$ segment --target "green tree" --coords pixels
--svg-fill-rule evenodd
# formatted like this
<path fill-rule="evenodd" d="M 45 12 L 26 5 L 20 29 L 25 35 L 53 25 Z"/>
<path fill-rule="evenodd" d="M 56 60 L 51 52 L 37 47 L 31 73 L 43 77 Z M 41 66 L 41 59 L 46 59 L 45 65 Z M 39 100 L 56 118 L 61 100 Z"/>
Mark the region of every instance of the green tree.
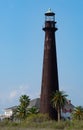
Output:
<path fill-rule="evenodd" d="M 30 101 L 29 96 L 25 95 L 22 95 L 19 100 L 20 101 L 20 105 L 24 107 L 25 108 L 29 105 Z"/>
<path fill-rule="evenodd" d="M 58 121 L 60 121 L 61 111 L 62 107 L 63 108 L 67 101 L 67 98 L 65 97 L 69 96 L 64 93 L 66 92 L 60 91 L 56 91 L 53 95 L 52 102 L 53 106 L 56 110 L 58 114 Z"/>
<path fill-rule="evenodd" d="M 25 95 L 22 95 L 19 100 L 20 104 L 17 108 L 16 110 L 16 114 L 15 114 L 17 118 L 21 119 L 25 119 L 27 117 L 28 109 L 27 108 L 30 102 L 29 96 Z"/>
<path fill-rule="evenodd" d="M 75 107 L 72 113 L 72 118 L 76 120 L 83 120 L 83 107 L 82 106 L 79 106 Z"/>
<path fill-rule="evenodd" d="M 19 105 L 16 110 L 16 118 L 21 120 L 22 119 L 26 118 L 25 117 L 25 112 L 24 108 L 20 105 Z"/>
<path fill-rule="evenodd" d="M 38 108 L 34 107 L 32 107 L 28 109 L 28 114 L 37 114 L 39 112 Z"/>

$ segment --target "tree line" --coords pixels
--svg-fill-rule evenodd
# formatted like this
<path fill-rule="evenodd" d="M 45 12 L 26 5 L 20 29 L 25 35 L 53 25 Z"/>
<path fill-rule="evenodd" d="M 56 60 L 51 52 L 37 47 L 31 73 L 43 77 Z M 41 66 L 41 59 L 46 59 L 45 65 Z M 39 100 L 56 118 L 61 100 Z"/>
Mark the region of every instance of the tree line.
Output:
<path fill-rule="evenodd" d="M 38 114 L 39 112 L 38 108 L 34 107 L 28 108 L 29 104 L 30 104 L 30 100 L 29 96 L 25 95 L 21 95 L 19 99 L 19 103 L 20 103 L 14 111 L 12 117 L 12 119 L 21 120 L 22 120 L 26 119 L 29 115 L 34 114 Z M 53 95 L 51 101 L 52 106 L 54 107 L 58 114 L 58 123 L 61 119 L 61 111 L 67 102 L 67 97 L 68 95 L 63 91 L 56 91 Z M 83 107 L 81 106 L 76 106 L 73 111 L 71 115 L 72 116 L 72 120 L 83 120 Z"/>

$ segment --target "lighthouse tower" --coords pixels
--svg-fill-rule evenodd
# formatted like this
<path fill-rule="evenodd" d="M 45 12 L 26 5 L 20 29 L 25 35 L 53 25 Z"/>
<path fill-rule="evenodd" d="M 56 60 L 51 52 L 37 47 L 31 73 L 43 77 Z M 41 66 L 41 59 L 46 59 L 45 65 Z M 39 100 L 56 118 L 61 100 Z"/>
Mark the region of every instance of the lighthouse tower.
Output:
<path fill-rule="evenodd" d="M 44 114 L 48 114 L 51 119 L 57 119 L 57 113 L 56 111 L 52 106 L 51 102 L 53 93 L 57 91 L 55 90 L 59 90 L 58 77 L 57 62 L 56 46 L 55 33 L 55 32 L 57 29 L 55 25 L 56 24 L 55 19 L 55 13 L 50 10 L 52 9 L 49 9 L 45 14 L 45 24 L 43 28 L 43 29 L 45 32 L 44 50 L 43 64 L 42 79 L 41 90 L 40 105 L 40 112 Z"/>

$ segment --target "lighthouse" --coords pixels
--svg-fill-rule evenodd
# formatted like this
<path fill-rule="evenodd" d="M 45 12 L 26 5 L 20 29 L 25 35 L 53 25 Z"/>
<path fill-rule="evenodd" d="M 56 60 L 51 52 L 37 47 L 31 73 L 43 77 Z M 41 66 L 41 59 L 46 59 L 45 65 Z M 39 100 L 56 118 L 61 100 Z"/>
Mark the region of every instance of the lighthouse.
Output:
<path fill-rule="evenodd" d="M 53 93 L 57 91 L 55 90 L 59 90 L 58 75 L 57 58 L 56 48 L 56 44 L 55 33 L 57 30 L 55 19 L 55 13 L 50 10 L 52 9 L 49 9 L 45 14 L 45 24 L 43 28 L 44 33 L 45 32 L 44 49 L 43 63 L 42 76 L 41 90 L 40 103 L 40 113 L 47 114 L 48 114 L 51 119 L 57 119 L 57 113 L 55 109 L 53 107 L 51 102 Z"/>

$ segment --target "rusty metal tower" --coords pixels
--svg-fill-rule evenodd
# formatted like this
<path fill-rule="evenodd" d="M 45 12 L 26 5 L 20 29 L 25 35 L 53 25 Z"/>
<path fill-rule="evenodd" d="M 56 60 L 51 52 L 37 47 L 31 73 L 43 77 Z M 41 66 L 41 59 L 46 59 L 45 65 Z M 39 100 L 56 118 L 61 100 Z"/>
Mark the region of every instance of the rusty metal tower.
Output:
<path fill-rule="evenodd" d="M 51 97 L 54 91 L 55 93 L 57 89 L 58 90 L 59 90 L 58 77 L 57 61 L 56 46 L 55 36 L 55 32 L 57 29 L 55 25 L 56 24 L 55 19 L 55 13 L 50 10 L 52 9 L 49 9 L 45 14 L 45 26 L 43 28 L 44 32 L 45 30 L 45 35 L 44 50 L 43 66 L 42 79 L 41 91 L 40 104 L 40 112 L 44 114 L 48 113 L 47 114 L 51 117 L 49 118 L 56 119 L 57 119 L 57 113 L 53 107 L 52 106 L 51 101 Z"/>

